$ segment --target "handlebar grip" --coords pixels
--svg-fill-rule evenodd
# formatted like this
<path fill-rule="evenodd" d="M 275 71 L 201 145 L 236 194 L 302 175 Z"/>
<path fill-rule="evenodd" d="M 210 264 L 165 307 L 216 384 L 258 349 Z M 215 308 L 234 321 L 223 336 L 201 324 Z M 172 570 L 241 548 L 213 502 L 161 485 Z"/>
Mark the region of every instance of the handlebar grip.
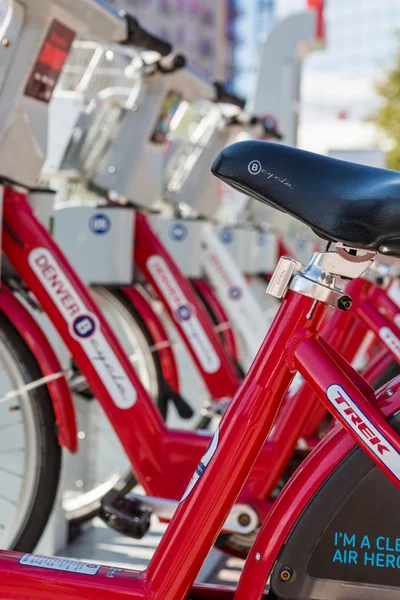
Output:
<path fill-rule="evenodd" d="M 246 100 L 228 92 L 225 88 L 223 84 L 217 81 L 216 80 L 213 84 L 216 94 L 215 102 L 228 103 L 237 106 L 241 109 L 244 109 Z"/>
<path fill-rule="evenodd" d="M 123 15 L 126 20 L 127 26 L 127 37 L 123 44 L 128 45 L 132 45 L 157 52 L 163 56 L 166 56 L 171 53 L 172 49 L 171 44 L 152 34 L 151 34 L 141 27 L 137 19 L 129 14 L 126 13 Z"/>
<path fill-rule="evenodd" d="M 178 70 L 183 68 L 186 64 L 186 60 L 184 56 L 180 54 L 172 55 L 160 59 L 157 63 L 158 68 L 161 73 L 172 73 Z"/>
<path fill-rule="evenodd" d="M 260 124 L 261 123 L 264 129 L 265 134 L 275 139 L 279 140 L 283 138 L 281 132 L 279 131 L 278 124 L 275 118 L 271 116 L 265 116 L 260 119 Z"/>

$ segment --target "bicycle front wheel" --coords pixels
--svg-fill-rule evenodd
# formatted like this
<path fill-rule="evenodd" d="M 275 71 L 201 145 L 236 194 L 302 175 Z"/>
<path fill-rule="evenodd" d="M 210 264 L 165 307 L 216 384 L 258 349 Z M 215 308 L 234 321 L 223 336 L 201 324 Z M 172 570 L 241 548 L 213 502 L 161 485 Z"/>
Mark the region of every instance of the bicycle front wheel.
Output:
<path fill-rule="evenodd" d="M 61 464 L 61 450 L 57 440 L 55 418 L 52 404 L 46 384 L 39 385 L 42 374 L 34 357 L 15 327 L 4 315 L 0 314 L 0 548 L 26 552 L 33 551 L 46 525 L 52 509 L 57 491 Z"/>

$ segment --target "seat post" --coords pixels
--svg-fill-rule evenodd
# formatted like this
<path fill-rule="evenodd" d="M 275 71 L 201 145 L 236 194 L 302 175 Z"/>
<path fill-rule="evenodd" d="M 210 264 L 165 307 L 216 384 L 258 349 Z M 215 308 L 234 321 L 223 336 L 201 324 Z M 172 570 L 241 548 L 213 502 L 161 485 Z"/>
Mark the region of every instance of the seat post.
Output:
<path fill-rule="evenodd" d="M 299 262 L 287 257 L 282 257 L 275 270 L 266 293 L 278 298 L 283 298 L 289 289 L 295 292 L 314 299 L 315 303 L 321 302 L 345 312 L 352 306 L 352 300 L 337 282 L 338 277 L 350 280 L 360 277 L 373 263 L 376 253 L 361 251 L 344 245 L 338 242 L 335 245 L 333 250 L 315 253 L 308 264 L 304 266 Z"/>

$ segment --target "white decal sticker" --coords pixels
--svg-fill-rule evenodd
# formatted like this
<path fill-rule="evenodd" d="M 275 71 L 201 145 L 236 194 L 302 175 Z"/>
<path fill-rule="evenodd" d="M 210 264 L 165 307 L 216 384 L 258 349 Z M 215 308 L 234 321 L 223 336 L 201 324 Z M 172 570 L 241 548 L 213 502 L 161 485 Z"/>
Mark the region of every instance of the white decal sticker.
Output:
<path fill-rule="evenodd" d="M 180 502 L 183 502 L 189 495 L 196 485 L 198 481 L 204 472 L 214 455 L 218 447 L 219 441 L 219 426 L 218 426 L 210 442 L 204 455 L 200 461 L 192 478 L 182 497 Z"/>
<path fill-rule="evenodd" d="M 190 304 L 172 273 L 163 257 L 156 255 L 152 255 L 147 261 L 147 266 L 149 270 L 173 312 L 174 318 L 180 325 L 188 339 L 190 344 L 202 367 L 206 373 L 215 373 L 220 367 L 220 360 L 214 348 L 196 314 L 194 307 Z"/>
<path fill-rule="evenodd" d="M 97 574 L 101 567 L 101 565 L 80 562 L 78 561 L 61 558 L 41 556 L 39 555 L 25 554 L 19 559 L 19 564 L 31 567 L 37 567 L 54 570 L 94 576 Z"/>
<path fill-rule="evenodd" d="M 400 327 L 400 314 L 396 314 L 398 315 L 395 315 L 393 320 L 394 320 L 395 325 L 398 327 Z"/>
<path fill-rule="evenodd" d="M 400 481 L 400 455 L 394 447 L 390 443 L 376 428 L 364 414 L 341 386 L 337 384 L 333 384 L 328 387 L 326 391 L 326 395 L 331 404 L 336 408 L 346 421 L 356 433 L 358 437 L 364 441 L 370 449 L 378 458 L 392 473 Z"/>
<path fill-rule="evenodd" d="M 258 350 L 268 329 L 268 325 L 262 309 L 252 294 L 243 275 L 226 247 L 211 226 L 204 226 L 202 230 L 202 246 L 201 261 L 204 269 L 215 289 L 231 321 L 239 331 L 244 339 L 248 349 L 253 357 Z"/>
<path fill-rule="evenodd" d="M 400 341 L 398 337 L 392 332 L 390 328 L 386 327 L 379 328 L 379 336 L 382 340 L 395 355 L 396 357 L 400 359 Z"/>
<path fill-rule="evenodd" d="M 121 409 L 130 409 L 136 401 L 137 395 L 129 377 L 120 364 L 113 350 L 101 330 L 96 315 L 89 311 L 50 252 L 44 248 L 36 248 L 29 253 L 29 264 L 68 324 L 71 336 L 80 344 L 87 357 L 92 363 L 107 390 L 117 407 Z"/>

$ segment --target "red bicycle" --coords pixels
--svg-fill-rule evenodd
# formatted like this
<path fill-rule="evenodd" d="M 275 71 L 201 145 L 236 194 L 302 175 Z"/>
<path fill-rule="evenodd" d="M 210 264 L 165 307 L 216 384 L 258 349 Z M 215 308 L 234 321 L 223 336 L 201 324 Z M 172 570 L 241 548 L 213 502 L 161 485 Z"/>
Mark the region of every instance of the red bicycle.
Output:
<path fill-rule="evenodd" d="M 21 148 L 18 144 L 19 164 L 2 158 L 3 234 L 2 247 L 13 267 L 55 325 L 96 397 L 100 398 L 103 407 L 118 436 L 137 475 L 148 494 L 169 500 L 163 514 L 166 519 L 173 513 L 176 503 L 169 501 L 181 497 L 192 470 L 207 446 L 208 435 L 167 430 L 127 357 L 85 288 L 29 206 L 30 188 L 38 173 L 33 167 L 43 161 L 42 147 L 36 143 L 33 130 L 28 132 L 27 143 Z M 41 534 L 51 510 L 57 487 L 61 460 L 60 445 L 75 452 L 77 446 L 75 420 L 71 397 L 63 372 L 51 346 L 35 320 L 14 294 L 11 279 L 8 285 L 4 284 L 0 300 L 2 315 L 2 358 L 12 364 L 7 371 L 16 373 L 10 392 L 2 395 L 3 429 L 1 454 L 6 458 L 1 471 L 8 475 L 7 492 L 3 498 L 3 544 L 16 549 L 33 548 Z M 65 15 L 61 9 L 58 20 L 48 24 L 39 5 L 26 0 L 22 8 L 13 4 L 5 25 L 9 43 L 1 46 L 7 65 L 7 76 L 0 101 L 13 95 L 14 103 L 6 102 L 13 134 L 19 131 L 21 116 L 33 114 L 45 126 L 48 102 L 74 36 L 73 21 L 64 23 Z M 234 510 L 225 529 L 229 536 L 254 534 L 264 509 L 268 508 L 262 482 L 268 447 L 242 498 Z M 122 39 L 128 22 L 129 41 L 157 48 L 162 55 L 170 52 L 170 46 L 141 30 L 134 19 L 121 19 L 114 9 L 88 1 L 81 5 L 85 21 L 99 27 L 100 35 L 110 28 L 110 35 Z M 118 528 L 133 535 L 143 535 L 149 524 L 148 497 L 145 503 L 135 498 L 128 502 L 129 510 L 121 511 L 122 498 L 118 496 L 104 506 L 105 517 Z M 232 379 L 221 383 L 216 369 L 209 374 L 216 386 L 233 395 L 240 378 L 216 340 L 218 354 L 211 352 L 212 363 L 232 374 Z M 196 322 L 213 333 L 212 326 L 205 312 L 200 310 Z M 150 256 L 141 248 L 148 271 L 158 257 Z M 38 34 L 34 41 L 26 34 L 32 25 Z M 187 282 L 183 282 L 189 300 L 194 294 Z M 174 265 L 165 258 L 165 266 L 174 276 Z M 151 236 L 145 220 L 139 216 L 138 221 Z M 32 55 L 38 57 L 33 67 L 28 58 Z M 93 19 L 88 21 L 86 10 L 92 10 Z M 24 178 L 18 185 L 14 182 L 21 173 Z M 55 63 L 47 64 L 53 52 Z M 57 53 L 62 39 L 63 53 Z M 27 292 L 25 299 L 32 303 L 32 298 Z M 2 157 L 7 144 L 1 144 Z M 132 428 L 134 422 L 140 423 L 140 427 Z M 259 512 L 256 499 L 261 499 Z M 10 132 L 6 140 L 14 140 Z"/>
<path fill-rule="evenodd" d="M 269 290 L 283 297 L 281 308 L 246 378 L 224 416 L 211 441 L 146 572 L 138 572 L 26 554 L 1 553 L 0 566 L 3 598 L 90 597 L 95 596 L 169 599 L 200 598 L 236 599 L 361 597 L 371 599 L 396 597 L 399 586 L 399 547 L 396 535 L 398 489 L 400 485 L 400 441 L 397 433 L 400 404 L 400 379 L 394 380 L 377 392 L 318 333 L 328 305 L 347 311 L 353 300 L 337 284 L 338 277 L 355 279 L 364 273 L 379 254 L 399 256 L 400 204 L 396 198 L 400 180 L 398 173 L 357 165 L 282 146 L 257 142 L 241 142 L 224 150 L 213 165 L 213 173 L 246 193 L 300 218 L 334 246 L 315 255 L 305 268 L 287 259 L 280 260 Z M 274 504 L 259 533 L 245 565 L 238 588 L 193 585 L 193 581 L 260 454 L 279 411 L 279 406 L 297 370 L 304 378 L 339 424 L 304 461 Z M 252 169 L 255 160 L 261 166 L 256 175 Z M 380 216 L 379 221 L 371 221 L 371 214 Z M 132 409 L 141 411 L 138 401 Z M 347 191 L 352 186 L 351 199 Z"/>
<path fill-rule="evenodd" d="M 136 474 L 149 495 L 168 500 L 162 503 L 162 518 L 170 518 L 178 504 L 170 499 L 180 499 L 190 474 L 207 446 L 208 437 L 198 433 L 169 431 L 165 426 L 120 346 L 82 284 L 73 272 L 46 230 L 38 222 L 28 204 L 27 194 L 9 180 L 19 172 L 13 164 L 4 183 L 3 250 L 27 286 L 34 294 L 61 334 L 94 393 L 100 400 L 123 445 Z M 5 500 L 9 505 L 4 524 L 12 524 L 13 537 L 6 543 L 15 548 L 33 547 L 45 524 L 53 502 L 60 466 L 60 445 L 76 450 L 76 430 L 70 394 L 62 371 L 49 343 L 35 321 L 6 285 L 0 297 L 0 306 L 3 313 L 2 334 L 4 340 L 4 356 L 11 357 L 22 382 L 29 382 L 17 404 L 13 394 L 3 397 L 3 406 L 15 421 L 21 414 L 28 442 L 22 449 L 12 432 L 7 440 L 12 446 L 1 450 L 12 456 L 10 476 L 20 482 L 19 497 L 24 511 L 15 511 L 16 503 Z M 235 507 L 231 512 L 218 543 L 231 552 L 246 554 L 260 524 L 269 513 L 272 504 L 271 495 L 295 448 L 297 440 L 305 433 L 309 411 L 315 407 L 315 399 L 304 389 L 291 399 L 279 413 L 274 430 L 260 454 Z M 142 535 L 148 527 L 151 499 L 126 498 L 116 495 L 105 502 L 104 517 L 117 528 L 135 536 Z M 28 58 L 34 51 L 16 43 L 17 53 L 11 57 L 25 60 L 27 81 L 31 75 Z M 42 106 L 44 93 L 41 87 L 35 97 L 29 96 L 32 106 Z M 47 35 L 52 39 L 53 32 L 44 21 L 39 21 L 43 38 Z M 31 159 L 27 156 L 24 184 L 28 188 Z M 16 470 L 14 463 L 17 454 L 26 457 L 26 462 L 20 461 L 22 473 Z M 35 65 L 35 70 L 43 68 L 40 59 Z M 223 352 L 221 358 L 233 369 Z M 27 145 L 26 152 L 31 154 L 33 146 Z M 7 484 L 9 491 L 13 485 L 11 479 Z M 143 250 L 146 261 L 151 258 Z M 58 440 L 54 434 L 55 421 Z"/>

